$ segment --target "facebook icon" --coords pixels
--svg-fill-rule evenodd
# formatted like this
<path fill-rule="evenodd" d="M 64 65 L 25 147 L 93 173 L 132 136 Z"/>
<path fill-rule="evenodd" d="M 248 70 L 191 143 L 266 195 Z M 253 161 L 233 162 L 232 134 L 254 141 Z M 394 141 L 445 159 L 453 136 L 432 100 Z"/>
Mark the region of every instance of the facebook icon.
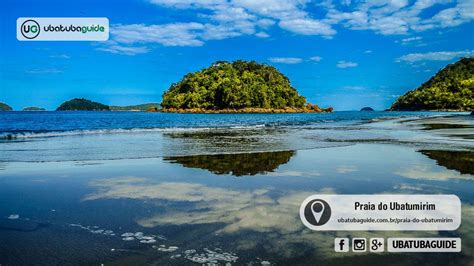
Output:
<path fill-rule="evenodd" d="M 349 250 L 349 243 L 350 243 L 348 238 L 335 238 L 334 244 L 334 248 L 336 252 L 348 252 Z"/>

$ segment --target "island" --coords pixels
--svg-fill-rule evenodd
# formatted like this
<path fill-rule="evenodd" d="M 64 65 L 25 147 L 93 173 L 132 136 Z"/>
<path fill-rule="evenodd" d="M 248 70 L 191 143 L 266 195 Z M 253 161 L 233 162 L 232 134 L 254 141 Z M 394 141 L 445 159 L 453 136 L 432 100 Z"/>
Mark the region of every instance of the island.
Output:
<path fill-rule="evenodd" d="M 57 111 L 109 111 L 110 107 L 101 103 L 95 102 L 82 98 L 75 98 L 73 99 L 65 102 L 60 105 L 56 110 Z"/>
<path fill-rule="evenodd" d="M 13 110 L 12 107 L 11 107 L 5 103 L 0 102 L 0 111 L 11 111 Z"/>
<path fill-rule="evenodd" d="M 238 60 L 233 62 L 217 61 L 209 67 L 196 72 L 185 75 L 180 82 L 172 84 L 168 90 L 163 94 L 163 100 L 161 104 L 163 112 L 206 113 L 279 113 L 314 112 L 331 112 L 332 108 L 323 109 L 316 105 L 307 103 L 305 97 L 299 95 L 296 89 L 292 87 L 288 78 L 272 66 L 251 61 Z"/>
<path fill-rule="evenodd" d="M 360 111 L 374 111 L 374 109 L 370 107 L 363 107 L 363 109 L 362 107 Z"/>
<path fill-rule="evenodd" d="M 411 91 L 400 97 L 396 101 L 389 110 L 396 111 L 418 111 L 422 110 L 439 111 L 474 111 L 474 57 L 467 58 L 463 58 L 457 62 L 447 66 L 426 82 L 416 89 Z"/>
<path fill-rule="evenodd" d="M 147 103 L 143 104 L 136 105 L 122 106 L 110 106 L 110 110 L 113 111 L 147 111 L 154 110 L 158 111 L 161 107 L 162 106 L 158 103 Z"/>
<path fill-rule="evenodd" d="M 21 110 L 23 111 L 46 111 L 46 109 L 45 108 L 35 107 L 26 107 Z"/>

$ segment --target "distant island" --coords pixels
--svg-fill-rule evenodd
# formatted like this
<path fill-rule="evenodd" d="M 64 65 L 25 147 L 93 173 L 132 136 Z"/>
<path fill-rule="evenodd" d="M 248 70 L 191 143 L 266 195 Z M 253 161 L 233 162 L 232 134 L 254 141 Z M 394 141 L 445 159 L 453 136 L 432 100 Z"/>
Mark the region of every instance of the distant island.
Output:
<path fill-rule="evenodd" d="M 12 107 L 11 107 L 8 105 L 4 103 L 0 102 L 0 111 L 11 111 L 13 110 Z"/>
<path fill-rule="evenodd" d="M 360 111 L 374 111 L 374 109 L 370 107 L 363 107 L 363 109 L 362 107 Z"/>
<path fill-rule="evenodd" d="M 391 106 L 390 110 L 395 111 L 417 111 L 421 110 L 442 111 L 474 111 L 474 56 L 468 58 L 464 58 L 455 63 L 448 65 L 434 76 L 418 88 L 409 92 L 398 98 L 396 102 Z"/>
<path fill-rule="evenodd" d="M 158 111 L 161 107 L 162 106 L 158 103 L 147 103 L 143 104 L 126 106 L 110 106 L 110 110 L 113 111 L 151 111 L 155 110 Z"/>
<path fill-rule="evenodd" d="M 106 105 L 96 102 L 82 98 L 77 98 L 70 100 L 63 103 L 55 110 L 59 111 L 109 111 L 110 107 Z"/>
<path fill-rule="evenodd" d="M 26 107 L 21 110 L 23 111 L 46 111 L 46 109 L 45 108 L 35 107 Z"/>
<path fill-rule="evenodd" d="M 75 98 L 65 102 L 60 105 L 55 111 L 137 111 L 156 112 L 160 112 L 161 105 L 157 103 L 149 103 L 136 105 L 124 106 L 110 106 L 97 102 L 82 98 Z"/>
<path fill-rule="evenodd" d="M 172 84 L 170 88 L 163 94 L 162 111 L 167 112 L 212 113 L 231 113 L 238 112 L 261 113 L 319 112 L 331 112 L 332 108 L 323 109 L 311 104 L 307 103 L 305 97 L 299 95 L 296 89 L 291 86 L 289 79 L 274 67 L 252 61 L 245 61 L 240 60 L 232 62 L 222 61 L 215 62 L 211 66 L 200 71 L 186 74 L 180 82 Z"/>

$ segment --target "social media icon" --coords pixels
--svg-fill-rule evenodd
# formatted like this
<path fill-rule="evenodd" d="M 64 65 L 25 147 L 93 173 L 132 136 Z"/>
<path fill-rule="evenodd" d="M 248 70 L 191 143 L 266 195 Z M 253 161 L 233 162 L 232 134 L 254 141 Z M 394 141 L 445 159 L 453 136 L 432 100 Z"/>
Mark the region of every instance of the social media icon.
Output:
<path fill-rule="evenodd" d="M 335 252 L 348 252 L 349 250 L 349 245 L 350 243 L 349 238 L 335 238 L 334 242 L 334 246 Z"/>
<path fill-rule="evenodd" d="M 369 248 L 370 252 L 383 252 L 384 250 L 384 238 L 370 238 L 369 244 Z"/>
<path fill-rule="evenodd" d="M 353 252 L 366 252 L 366 238 L 353 238 L 352 241 L 352 248 Z"/>

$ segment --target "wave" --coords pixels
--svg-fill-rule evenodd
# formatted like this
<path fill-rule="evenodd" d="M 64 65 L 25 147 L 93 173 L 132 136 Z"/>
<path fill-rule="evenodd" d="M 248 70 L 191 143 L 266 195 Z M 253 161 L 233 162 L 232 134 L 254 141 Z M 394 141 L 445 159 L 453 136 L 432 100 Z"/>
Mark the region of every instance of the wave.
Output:
<path fill-rule="evenodd" d="M 216 127 L 190 127 L 188 128 L 184 127 L 162 128 L 135 128 L 125 129 L 121 128 L 117 129 L 102 129 L 80 130 L 56 131 L 46 131 L 42 130 L 34 131 L 8 131 L 0 132 L 0 140 L 14 140 L 21 139 L 42 138 L 65 137 L 71 136 L 94 135 L 124 134 L 149 133 L 177 133 L 196 132 L 216 130 L 234 129 L 241 130 L 249 130 L 263 128 L 268 125 L 263 124 L 258 125 L 240 126 Z"/>

